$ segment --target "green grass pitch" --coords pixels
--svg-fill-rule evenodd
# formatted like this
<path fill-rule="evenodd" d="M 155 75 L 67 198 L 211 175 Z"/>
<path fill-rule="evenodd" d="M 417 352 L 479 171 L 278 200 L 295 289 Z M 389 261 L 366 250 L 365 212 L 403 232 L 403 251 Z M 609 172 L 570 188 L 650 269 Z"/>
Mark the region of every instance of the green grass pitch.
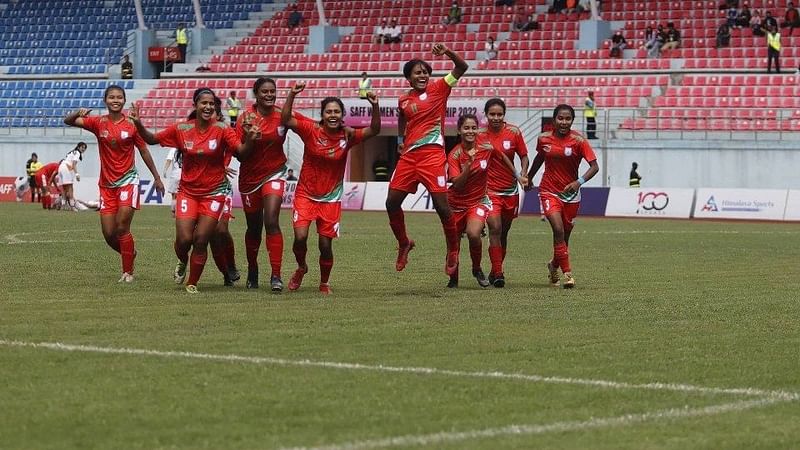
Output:
<path fill-rule="evenodd" d="M 601 219 L 579 218 L 571 243 L 571 256 L 578 287 L 570 291 L 547 286 L 545 265 L 552 251 L 550 229 L 536 217 L 520 217 L 513 226 L 506 266 L 507 288 L 482 290 L 470 276 L 466 241 L 462 242 L 461 288 L 445 289 L 443 236 L 434 214 L 407 214 L 409 234 L 418 242 L 404 273 L 394 272 L 395 244 L 383 213 L 344 212 L 341 238 L 334 242 L 333 297 L 319 296 L 316 244 L 309 245 L 310 271 L 299 293 L 270 294 L 265 249 L 260 252 L 262 289 L 226 288 L 210 257 L 195 297 L 172 282 L 174 227 L 167 208 L 147 207 L 136 214 L 133 227 L 138 253 L 135 283 L 122 286 L 118 256 L 103 243 L 96 213 L 45 212 L 30 204 L 1 204 L 0 209 L 0 449 L 164 449 L 359 448 L 502 449 L 557 448 L 582 449 L 799 448 L 800 442 L 800 228 L 797 224 Z M 283 277 L 286 283 L 294 268 L 288 210 L 281 215 L 286 244 Z M 246 269 L 243 247 L 244 216 L 231 223 L 240 270 Z"/>

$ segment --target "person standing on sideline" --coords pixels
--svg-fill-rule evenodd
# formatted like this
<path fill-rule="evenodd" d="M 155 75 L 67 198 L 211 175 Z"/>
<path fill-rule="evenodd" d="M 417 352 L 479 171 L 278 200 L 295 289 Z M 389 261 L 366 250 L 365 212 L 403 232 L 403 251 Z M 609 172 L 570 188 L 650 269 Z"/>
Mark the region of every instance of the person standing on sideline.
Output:
<path fill-rule="evenodd" d="M 539 186 L 539 193 L 541 208 L 549 222 L 553 233 L 553 259 L 547 263 L 550 284 L 557 287 L 559 280 L 558 268 L 561 268 L 564 276 L 562 287 L 566 289 L 576 286 L 569 261 L 569 239 L 580 204 L 580 187 L 597 174 L 599 169 L 595 154 L 588 141 L 579 133 L 571 129 L 575 116 L 575 111 L 570 105 L 560 104 L 554 109 L 553 118 L 555 126 L 552 131 L 542 133 L 537 140 L 536 155 L 528 175 L 529 180 L 533 178 L 544 163 L 545 171 Z M 591 167 L 581 176 L 577 176 L 581 160 L 587 161 Z"/>
<path fill-rule="evenodd" d="M 520 198 L 518 184 L 515 174 L 515 169 L 507 167 L 496 153 L 488 169 L 488 194 L 492 205 L 486 221 L 489 229 L 489 253 L 491 268 L 488 280 L 495 287 L 501 288 L 505 286 L 503 264 L 508 246 L 508 235 L 514 219 L 518 217 Z M 487 128 L 481 132 L 481 137 L 487 138 L 495 148 L 500 150 L 512 163 L 517 155 L 520 159 L 521 173 L 526 174 L 529 167 L 528 151 L 521 132 L 517 127 L 505 122 L 506 104 L 501 98 L 491 98 L 485 104 L 484 111 L 488 124 Z"/>
<path fill-rule="evenodd" d="M 768 68 L 767 72 L 771 73 L 773 60 L 775 64 L 776 73 L 780 73 L 780 64 L 781 36 L 779 31 L 774 25 L 768 28 L 767 36 L 768 50 Z"/>
<path fill-rule="evenodd" d="M 227 111 L 230 121 L 230 125 L 232 128 L 236 128 L 236 124 L 240 111 L 242 107 L 241 101 L 236 97 L 236 91 L 230 91 L 229 96 L 226 101 L 226 105 Z"/>
<path fill-rule="evenodd" d="M 188 34 L 183 23 L 179 23 L 175 32 L 176 43 L 180 53 L 180 63 L 186 63 L 186 58 L 188 42 Z"/>
<path fill-rule="evenodd" d="M 633 162 L 632 165 L 631 172 L 630 170 L 629 185 L 631 187 L 640 187 L 640 183 L 642 178 L 637 172 L 638 166 L 638 162 Z"/>
<path fill-rule="evenodd" d="M 398 243 L 396 270 L 401 272 L 407 265 L 409 253 L 416 244 L 407 236 L 402 203 L 409 194 L 416 192 L 420 182 L 428 190 L 432 202 L 441 222 L 447 246 L 445 272 L 450 276 L 457 270 L 460 235 L 447 199 L 446 154 L 444 144 L 446 104 L 453 87 L 469 68 L 468 64 L 456 53 L 438 42 L 431 47 L 434 56 L 446 56 L 453 62 L 454 68 L 442 78 L 431 80 L 432 68 L 426 61 L 413 59 L 404 64 L 403 74 L 411 89 L 399 98 L 398 136 L 398 149 L 400 156 L 390 183 L 386 201 L 386 207 L 391 229 Z"/>
<path fill-rule="evenodd" d="M 131 283 L 134 279 L 133 273 L 136 254 L 134 238 L 130 231 L 135 210 L 139 209 L 139 175 L 136 167 L 135 148 L 139 150 L 140 155 L 153 177 L 156 191 L 161 195 L 165 193 L 162 180 L 145 141 L 141 138 L 131 118 L 122 113 L 127 98 L 124 89 L 116 85 L 111 85 L 106 88 L 103 98 L 109 113 L 103 116 L 89 116 L 90 110 L 82 108 L 67 115 L 64 120 L 65 124 L 85 129 L 97 137 L 100 160 L 100 176 L 98 181 L 101 199 L 100 214 L 102 233 L 107 244 L 114 250 L 120 254 L 123 272 L 119 282 Z"/>
<path fill-rule="evenodd" d="M 367 99 L 371 106 L 371 122 L 368 128 L 355 129 L 344 125 L 344 105 L 338 97 L 327 97 L 321 101 L 321 120 L 313 121 L 292 112 L 295 96 L 305 89 L 305 82 L 299 82 L 294 85 L 288 95 L 281 113 L 281 123 L 299 135 L 304 144 L 303 164 L 293 203 L 293 217 L 294 237 L 293 250 L 298 266 L 287 285 L 290 291 L 298 290 L 308 269 L 306 259 L 309 228 L 311 223 L 315 221 L 318 235 L 320 277 L 319 292 L 327 295 L 332 293 L 329 278 L 334 262 L 332 246 L 333 239 L 339 236 L 344 176 L 351 148 L 380 133 L 381 125 L 378 98 L 374 93 L 369 93 Z"/>
<path fill-rule="evenodd" d="M 276 105 L 277 89 L 275 80 L 267 77 L 260 77 L 254 81 L 252 91 L 256 102 L 245 112 L 236 129 L 240 136 L 244 136 L 247 131 L 244 125 L 248 123 L 258 127 L 260 132 L 257 136 L 253 152 L 247 157 L 240 158 L 239 188 L 246 220 L 245 245 L 248 268 L 246 289 L 259 289 L 259 272 L 258 257 L 263 235 L 270 265 L 270 290 L 276 293 L 283 292 L 283 283 L 281 273 L 284 244 L 279 217 L 287 176 L 287 158 L 283 150 L 287 130 L 281 123 L 281 109 Z"/>
<path fill-rule="evenodd" d="M 362 72 L 361 77 L 363 77 L 359 81 L 359 85 L 358 92 L 359 98 L 363 99 L 367 99 L 367 95 L 372 91 L 372 81 L 368 76 L 367 72 Z"/>
<path fill-rule="evenodd" d="M 584 116 L 586 123 L 586 133 L 588 139 L 597 139 L 596 134 L 596 105 L 593 91 L 589 91 L 585 100 L 584 105 Z"/>
<path fill-rule="evenodd" d="M 38 156 L 36 153 L 32 153 L 30 159 L 26 163 L 26 173 L 28 177 L 28 181 L 31 192 L 31 202 L 35 202 L 37 193 L 37 186 L 35 174 L 43 165 L 38 160 Z M 41 195 L 39 195 L 39 201 L 41 201 Z"/>

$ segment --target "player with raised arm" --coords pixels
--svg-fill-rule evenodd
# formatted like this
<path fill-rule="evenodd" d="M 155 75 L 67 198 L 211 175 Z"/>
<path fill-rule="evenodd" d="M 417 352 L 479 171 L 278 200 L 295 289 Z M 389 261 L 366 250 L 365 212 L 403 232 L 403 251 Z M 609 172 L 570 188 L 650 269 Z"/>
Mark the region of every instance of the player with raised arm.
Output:
<path fill-rule="evenodd" d="M 466 233 L 468 239 L 472 264 L 472 273 L 481 287 L 487 287 L 491 284 L 486 278 L 481 267 L 482 251 L 482 239 L 481 234 L 487 219 L 494 207 L 487 193 L 487 182 L 493 165 L 500 164 L 515 175 L 515 181 L 527 186 L 527 179 L 517 173 L 511 160 L 498 148 L 493 146 L 483 133 L 479 134 L 477 117 L 472 114 L 461 115 L 458 121 L 458 132 L 462 141 L 449 152 L 447 161 L 449 180 L 452 184 L 448 191 L 448 199 L 459 234 Z M 451 276 L 447 286 L 453 288 L 458 286 L 458 267 Z"/>
<path fill-rule="evenodd" d="M 562 270 L 564 277 L 561 285 L 565 288 L 574 288 L 575 282 L 570 265 L 568 248 L 570 236 L 581 200 L 580 187 L 596 175 L 599 169 L 596 156 L 587 139 L 578 132 L 571 129 L 575 116 L 575 111 L 570 105 L 560 104 L 553 110 L 554 130 L 542 133 L 538 138 L 535 157 L 528 175 L 529 180 L 533 178 L 544 163 L 545 170 L 539 186 L 539 194 L 542 211 L 552 227 L 554 252 L 553 258 L 547 265 L 549 272 L 549 282 L 556 287 L 559 281 L 558 268 Z M 577 176 L 582 159 L 589 163 L 589 168 L 583 175 Z"/>
<path fill-rule="evenodd" d="M 410 193 L 415 193 L 420 182 L 430 194 L 435 209 L 442 224 L 447 245 L 445 272 L 449 275 L 456 273 L 458 262 L 458 248 L 460 237 L 447 200 L 447 186 L 446 159 L 444 143 L 444 132 L 447 101 L 452 89 L 468 68 L 468 64 L 457 54 L 441 44 L 434 44 L 431 52 L 436 56 L 448 56 L 454 64 L 454 68 L 444 77 L 431 81 L 432 69 L 428 63 L 419 59 L 411 59 L 403 66 L 403 73 L 411 88 L 408 93 L 399 98 L 400 115 L 398 124 L 400 157 L 389 185 L 386 206 L 391 228 L 398 243 L 396 270 L 401 271 L 406 267 L 409 253 L 416 244 L 407 236 L 402 203 Z"/>
<path fill-rule="evenodd" d="M 371 122 L 369 128 L 355 129 L 343 125 L 344 107 L 340 98 L 330 97 L 321 100 L 321 120 L 317 122 L 292 113 L 294 97 L 305 89 L 305 83 L 296 83 L 290 92 L 281 113 L 282 123 L 300 136 L 305 146 L 300 176 L 295 193 L 293 217 L 294 237 L 293 249 L 298 265 L 287 286 L 290 291 L 298 290 L 308 269 L 306 261 L 308 230 L 311 222 L 315 222 L 319 236 L 320 257 L 319 262 L 321 272 L 319 290 L 324 294 L 332 294 L 329 278 L 333 263 L 332 239 L 338 237 L 341 213 L 341 200 L 344 188 L 343 184 L 349 150 L 353 147 L 378 134 L 381 127 L 379 106 L 377 96 L 371 92 L 366 95 L 372 107 Z"/>
<path fill-rule="evenodd" d="M 224 205 L 231 188 L 226 172 L 226 154 L 231 153 L 245 157 L 252 148 L 258 131 L 255 127 L 249 127 L 244 143 L 233 129 L 216 120 L 215 102 L 217 97 L 210 88 L 198 88 L 192 96 L 196 118 L 174 123 L 156 134 L 147 130 L 141 122 L 137 105 L 133 106 L 130 114 L 144 142 L 175 148 L 182 153 L 183 163 L 176 210 L 176 230 L 175 251 L 179 261 L 174 272 L 174 281 L 178 284 L 186 283 L 186 291 L 191 294 L 198 293 L 197 284 L 206 262 L 208 244 L 224 211 Z M 186 265 L 189 264 L 189 275 L 186 281 Z"/>
<path fill-rule="evenodd" d="M 277 96 L 276 82 L 272 78 L 261 77 L 256 80 L 253 86 L 253 93 L 256 100 L 254 105 L 243 113 L 243 117 L 260 130 L 253 152 L 246 158 L 241 159 L 239 178 L 239 185 L 247 226 L 245 237 L 245 243 L 248 266 L 247 288 L 259 288 L 258 254 L 262 238 L 262 232 L 266 232 L 266 247 L 271 268 L 270 285 L 272 292 L 280 292 L 284 289 L 281 274 L 282 258 L 284 246 L 283 236 L 280 227 L 279 216 L 285 187 L 286 165 L 287 158 L 284 152 L 283 147 L 286 137 L 285 127 L 281 123 L 281 110 L 275 104 Z M 237 124 L 237 132 L 244 135 L 244 123 L 241 119 Z"/>
<path fill-rule="evenodd" d="M 489 282 L 498 288 L 506 286 L 503 265 L 508 246 L 508 235 L 514 219 L 518 217 L 520 201 L 519 190 L 514 168 L 509 168 L 497 160 L 498 164 L 491 164 L 488 171 L 488 194 L 492 204 L 492 208 L 486 221 L 489 229 L 489 255 L 492 267 L 489 276 Z M 487 101 L 483 109 L 489 126 L 480 133 L 491 142 L 495 149 L 500 149 L 513 163 L 515 156 L 519 156 L 521 167 L 520 173 L 527 174 L 529 167 L 528 150 L 520 130 L 515 126 L 505 122 L 506 107 L 505 102 L 499 98 L 492 98 Z"/>
<path fill-rule="evenodd" d="M 160 195 L 164 195 L 164 186 L 152 157 L 144 141 L 139 135 L 133 121 L 122 112 L 127 98 L 124 89 L 116 85 L 110 85 L 104 91 L 104 101 L 109 113 L 102 116 L 89 116 L 91 110 L 82 108 L 67 115 L 64 120 L 65 124 L 82 128 L 92 133 L 97 137 L 100 160 L 100 213 L 102 233 L 107 244 L 121 255 L 123 273 L 120 282 L 132 282 L 136 252 L 134 239 L 130 229 L 135 210 L 139 208 L 139 177 L 135 162 L 134 148 L 138 149 L 142 159 L 153 176 L 155 189 Z"/>

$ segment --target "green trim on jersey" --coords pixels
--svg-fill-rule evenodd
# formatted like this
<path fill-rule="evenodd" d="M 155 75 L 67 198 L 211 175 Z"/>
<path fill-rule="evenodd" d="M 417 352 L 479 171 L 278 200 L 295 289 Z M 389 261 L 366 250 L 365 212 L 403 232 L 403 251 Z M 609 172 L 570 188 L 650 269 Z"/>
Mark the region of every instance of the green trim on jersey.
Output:
<path fill-rule="evenodd" d="M 113 181 L 109 187 L 113 187 L 115 188 L 129 185 L 130 184 L 138 184 L 139 178 L 138 172 L 135 165 L 126 172 L 117 180 Z"/>
<path fill-rule="evenodd" d="M 443 140 L 441 129 L 441 125 L 437 125 L 421 138 L 415 142 L 409 147 L 409 151 L 422 146 L 430 144 L 436 144 L 441 139 Z"/>
<path fill-rule="evenodd" d="M 192 123 L 188 123 L 184 122 L 185 123 L 179 123 L 176 128 L 181 131 L 187 131 L 192 129 L 196 126 Z"/>
<path fill-rule="evenodd" d="M 515 181 L 513 187 L 508 187 L 502 190 L 498 191 L 492 190 L 492 193 L 496 195 L 503 196 L 509 196 L 516 195 L 519 193 L 519 189 L 518 184 L 515 179 Z"/>
<path fill-rule="evenodd" d="M 221 184 L 214 188 L 212 192 L 208 194 L 208 196 L 229 195 L 231 194 L 232 190 L 231 184 L 230 183 L 226 176 Z"/>
<path fill-rule="evenodd" d="M 340 181 L 334 188 L 332 191 L 322 196 L 310 196 L 311 199 L 318 202 L 322 202 L 329 203 L 341 201 L 343 194 L 344 190 L 343 185 L 343 181 Z"/>

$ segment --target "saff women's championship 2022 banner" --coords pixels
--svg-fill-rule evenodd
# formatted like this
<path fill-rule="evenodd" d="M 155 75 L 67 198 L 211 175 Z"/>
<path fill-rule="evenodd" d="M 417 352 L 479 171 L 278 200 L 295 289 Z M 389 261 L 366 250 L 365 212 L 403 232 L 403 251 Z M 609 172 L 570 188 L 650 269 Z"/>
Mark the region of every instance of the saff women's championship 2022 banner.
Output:
<path fill-rule="evenodd" d="M 476 115 L 481 123 L 485 124 L 485 118 L 483 110 L 484 103 L 482 101 L 465 99 L 463 100 L 449 99 L 444 121 L 447 127 L 455 127 L 459 117 L 465 114 L 472 114 Z M 344 119 L 345 125 L 353 127 L 365 127 L 369 126 L 371 120 L 372 110 L 371 104 L 365 99 L 343 99 L 345 110 L 345 115 Z M 382 99 L 390 103 L 380 104 L 381 122 L 382 128 L 395 128 L 398 124 L 399 110 L 396 99 Z"/>

